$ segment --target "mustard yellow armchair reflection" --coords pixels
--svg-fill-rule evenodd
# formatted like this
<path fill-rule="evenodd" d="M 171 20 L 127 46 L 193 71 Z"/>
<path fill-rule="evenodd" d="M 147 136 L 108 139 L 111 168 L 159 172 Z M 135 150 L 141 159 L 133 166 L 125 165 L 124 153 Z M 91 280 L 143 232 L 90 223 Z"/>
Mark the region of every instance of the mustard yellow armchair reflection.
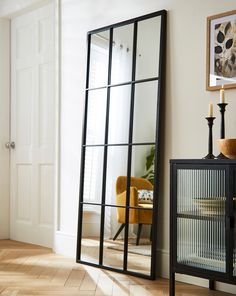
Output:
<path fill-rule="evenodd" d="M 129 224 L 139 224 L 136 243 L 137 246 L 139 243 L 140 237 L 143 224 L 147 224 L 152 225 L 152 212 L 153 214 L 152 208 L 153 208 L 152 204 L 140 204 L 138 200 L 138 190 L 144 189 L 149 190 L 153 190 L 153 185 L 147 180 L 143 178 L 131 177 L 130 182 L 130 207 L 138 207 L 138 209 L 129 209 Z M 118 176 L 116 183 L 116 206 L 126 206 L 126 188 L 127 176 Z M 123 229 L 125 225 L 125 218 L 126 208 L 117 208 L 117 217 L 118 223 L 122 224 L 113 239 L 114 241 Z"/>

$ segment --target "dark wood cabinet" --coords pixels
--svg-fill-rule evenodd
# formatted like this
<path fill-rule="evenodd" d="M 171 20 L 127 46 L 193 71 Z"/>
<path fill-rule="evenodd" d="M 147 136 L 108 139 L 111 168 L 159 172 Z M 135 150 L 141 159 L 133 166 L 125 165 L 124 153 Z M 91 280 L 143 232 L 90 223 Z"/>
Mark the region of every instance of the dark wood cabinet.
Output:
<path fill-rule="evenodd" d="M 214 282 L 218 281 L 227 283 L 236 284 L 236 207 L 236 160 L 170 160 L 170 172 L 171 176 L 170 181 L 170 295 L 175 295 L 175 273 L 185 274 L 209 279 L 209 288 L 214 290 Z"/>

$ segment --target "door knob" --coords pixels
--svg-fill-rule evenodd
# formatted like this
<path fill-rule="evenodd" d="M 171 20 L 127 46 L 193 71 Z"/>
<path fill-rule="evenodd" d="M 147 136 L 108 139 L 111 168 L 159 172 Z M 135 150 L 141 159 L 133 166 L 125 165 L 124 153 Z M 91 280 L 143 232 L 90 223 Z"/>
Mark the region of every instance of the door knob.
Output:
<path fill-rule="evenodd" d="M 5 145 L 6 148 L 9 149 L 15 149 L 15 142 L 7 142 Z"/>
<path fill-rule="evenodd" d="M 15 142 L 11 142 L 10 145 L 11 148 L 14 149 L 15 149 Z"/>

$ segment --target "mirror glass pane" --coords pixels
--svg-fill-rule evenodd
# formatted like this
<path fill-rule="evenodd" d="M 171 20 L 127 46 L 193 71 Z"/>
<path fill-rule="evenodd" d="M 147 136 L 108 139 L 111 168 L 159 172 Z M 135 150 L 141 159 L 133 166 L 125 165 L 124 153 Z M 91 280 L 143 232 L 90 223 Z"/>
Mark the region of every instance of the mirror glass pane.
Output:
<path fill-rule="evenodd" d="M 136 143 L 155 142 L 156 124 L 156 120 L 157 98 L 157 89 L 158 85 L 157 81 L 152 81 L 150 82 L 140 83 L 136 84 L 135 89 L 134 117 L 133 128 L 133 142 Z"/>
<path fill-rule="evenodd" d="M 110 91 L 110 97 L 109 118 L 109 122 L 108 143 L 111 144 L 124 143 L 128 143 L 129 132 L 130 110 L 130 102 L 131 86 L 127 85 L 123 86 L 112 87 Z"/>
<path fill-rule="evenodd" d="M 103 172 L 103 165 L 104 147 L 87 147 L 85 153 L 84 179 L 84 185 L 83 200 L 84 202 L 93 203 L 101 203 L 102 190 Z"/>
<path fill-rule="evenodd" d="M 128 258 L 127 259 L 128 267 L 126 268 L 130 271 L 150 275 L 151 265 L 151 251 L 152 243 L 150 240 L 151 228 L 151 224 L 134 224 L 130 223 L 129 228 Z M 138 218 L 139 222 L 147 222 L 150 218 L 148 217 L 152 215 L 152 210 L 140 209 L 135 209 L 135 214 Z M 137 243 L 137 238 L 139 232 L 141 237 Z M 131 213 L 129 216 L 131 220 Z"/>
<path fill-rule="evenodd" d="M 116 84 L 131 81 L 132 71 L 132 62 L 133 40 L 133 24 L 128 25 L 116 28 L 113 31 L 113 38 L 112 61 L 111 84 Z"/>
<path fill-rule="evenodd" d="M 146 179 L 142 182 L 142 180 L 138 180 L 137 182 L 134 182 L 134 186 L 138 189 L 143 189 L 152 190 L 152 185 L 154 182 L 154 177 L 155 149 L 155 145 L 138 145 L 132 147 L 132 157 L 131 172 L 131 176 L 134 178 L 142 178 Z M 139 181 L 141 181 L 140 185 Z M 147 183 L 151 182 L 151 184 Z"/>
<path fill-rule="evenodd" d="M 88 96 L 87 122 L 86 143 L 88 145 L 100 144 L 104 144 L 105 130 L 106 111 L 107 93 L 106 89 L 98 89 L 100 90 L 95 90 L 89 91 Z"/>
<path fill-rule="evenodd" d="M 85 205 L 83 207 L 83 215 L 82 230 L 81 251 L 81 260 L 92 263 L 94 263 L 98 264 L 99 262 L 99 257 L 100 235 L 100 222 L 101 210 L 101 206 Z"/>
<path fill-rule="evenodd" d="M 107 85 L 108 77 L 108 71 L 109 49 L 109 30 L 108 30 L 106 31 L 105 31 L 94 34 L 91 35 L 90 59 L 89 78 L 89 88 L 93 88 Z"/>
<path fill-rule="evenodd" d="M 104 252 L 103 265 L 119 269 L 123 269 L 123 265 L 124 237 L 124 227 L 119 235 L 115 237 L 116 234 L 121 227 L 123 222 L 123 218 L 125 212 L 125 208 L 121 208 L 111 207 L 106 206 L 105 208 L 104 239 Z"/>
<path fill-rule="evenodd" d="M 160 16 L 152 18 L 142 21 L 138 22 L 137 46 L 136 65 L 136 80 L 149 78 L 158 76 L 159 68 L 159 57 L 160 39 L 161 17 Z"/>
<path fill-rule="evenodd" d="M 130 182 L 131 186 L 130 195 L 130 207 L 136 207 L 129 210 L 129 233 L 128 256 L 128 270 L 146 274 L 150 274 L 151 260 L 151 235 L 153 212 L 153 192 L 154 170 L 154 164 L 155 156 L 154 158 L 155 146 L 153 145 L 138 145 L 132 147 L 132 153 L 131 176 Z"/>
<path fill-rule="evenodd" d="M 109 146 L 107 154 L 107 167 L 106 190 L 106 205 L 119 205 L 124 206 L 125 204 L 126 178 L 125 180 L 119 177 L 127 175 L 127 168 L 128 150 L 128 146 Z M 116 219 L 116 216 L 113 216 L 113 219 Z"/>

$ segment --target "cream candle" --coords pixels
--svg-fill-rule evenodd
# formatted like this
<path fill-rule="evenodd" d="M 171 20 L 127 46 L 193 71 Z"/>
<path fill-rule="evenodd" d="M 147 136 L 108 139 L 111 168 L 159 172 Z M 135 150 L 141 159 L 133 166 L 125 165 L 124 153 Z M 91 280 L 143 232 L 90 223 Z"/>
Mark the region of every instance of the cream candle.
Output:
<path fill-rule="evenodd" d="M 222 87 L 220 91 L 220 103 L 225 103 L 225 96 L 224 85 L 222 85 Z"/>
<path fill-rule="evenodd" d="M 209 104 L 209 117 L 213 117 L 213 104 L 211 101 Z"/>

